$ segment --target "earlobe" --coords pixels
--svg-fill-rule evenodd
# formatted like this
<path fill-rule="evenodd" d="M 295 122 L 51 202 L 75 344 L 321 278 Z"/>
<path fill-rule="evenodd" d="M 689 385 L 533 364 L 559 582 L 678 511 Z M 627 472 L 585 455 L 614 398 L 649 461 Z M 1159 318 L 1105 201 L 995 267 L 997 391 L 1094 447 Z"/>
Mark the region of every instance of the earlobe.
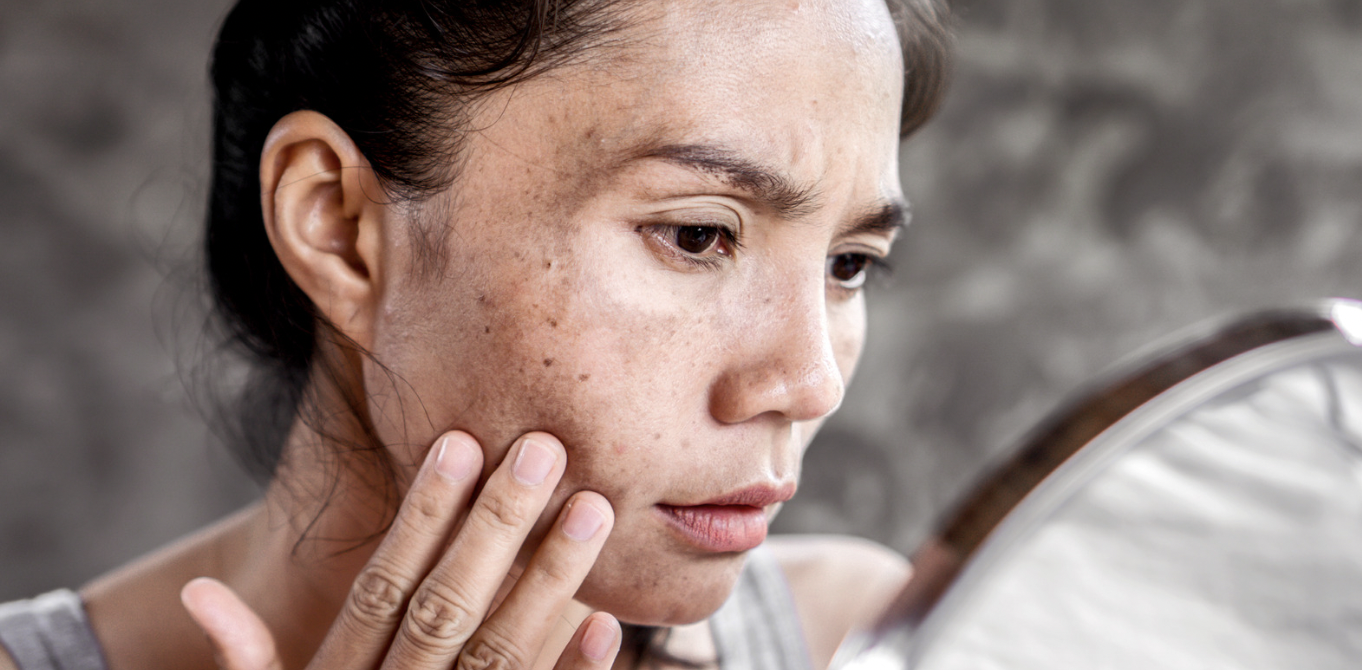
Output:
<path fill-rule="evenodd" d="M 347 134 L 326 116 L 312 111 L 298 111 L 279 119 L 266 140 L 260 163 L 261 203 L 267 235 L 281 263 L 295 283 L 308 295 L 322 316 L 347 337 L 366 349 L 370 347 L 379 291 L 382 232 L 385 210 L 382 189 L 367 161 Z"/>

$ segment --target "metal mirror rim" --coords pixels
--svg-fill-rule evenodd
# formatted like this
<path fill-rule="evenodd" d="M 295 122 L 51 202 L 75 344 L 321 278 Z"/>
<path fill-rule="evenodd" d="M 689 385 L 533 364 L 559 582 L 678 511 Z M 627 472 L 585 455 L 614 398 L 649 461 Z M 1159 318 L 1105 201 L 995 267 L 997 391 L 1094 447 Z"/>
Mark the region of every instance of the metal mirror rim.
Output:
<path fill-rule="evenodd" d="M 848 660 L 871 647 L 893 645 L 901 662 L 908 662 L 958 606 L 959 596 L 1000 558 L 1013 539 L 1023 535 L 1077 490 L 1087 473 L 1099 471 L 1120 454 L 1102 444 L 1131 443 L 1177 413 L 1233 386 L 1301 361 L 1362 346 L 1362 302 L 1332 299 L 1306 306 L 1265 311 L 1196 327 L 1152 348 L 1156 352 L 1137 354 L 1076 392 L 1028 433 L 999 465 L 951 509 L 937 529 L 913 554 L 914 576 L 874 629 L 839 653 L 839 660 Z"/>

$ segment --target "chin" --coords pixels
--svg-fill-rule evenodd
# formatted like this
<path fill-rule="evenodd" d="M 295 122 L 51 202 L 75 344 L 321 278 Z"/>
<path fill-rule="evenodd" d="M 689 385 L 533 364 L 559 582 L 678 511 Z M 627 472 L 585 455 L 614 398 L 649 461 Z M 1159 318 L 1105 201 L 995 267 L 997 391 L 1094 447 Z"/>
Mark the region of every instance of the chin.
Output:
<path fill-rule="evenodd" d="M 577 600 L 596 610 L 610 613 L 623 623 L 646 626 L 677 626 L 694 623 L 708 618 L 724 603 L 734 588 L 745 559 L 745 553 L 707 555 L 667 554 L 663 552 L 631 551 L 626 555 L 616 554 L 608 542 L 602 554 L 577 593 Z M 633 549 L 648 549 L 636 545 Z"/>

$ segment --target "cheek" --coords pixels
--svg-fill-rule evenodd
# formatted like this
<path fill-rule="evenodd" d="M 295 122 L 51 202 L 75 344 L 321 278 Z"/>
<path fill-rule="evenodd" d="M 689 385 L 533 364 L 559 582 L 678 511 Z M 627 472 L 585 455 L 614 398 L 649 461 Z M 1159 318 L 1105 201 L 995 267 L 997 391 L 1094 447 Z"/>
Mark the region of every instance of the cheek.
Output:
<path fill-rule="evenodd" d="M 375 421 L 385 444 L 408 443 L 414 450 L 443 430 L 457 428 L 470 431 L 488 449 L 487 467 L 493 467 L 518 436 L 532 430 L 545 430 L 558 436 L 569 449 L 569 475 L 575 488 L 591 487 L 608 496 L 640 468 L 662 468 L 672 450 L 653 447 L 692 435 L 704 414 L 705 369 L 693 352 L 711 345 L 715 328 L 709 319 L 695 317 L 681 305 L 658 304 L 658 289 L 640 281 L 642 273 L 601 262 L 589 249 L 569 249 L 559 256 L 488 263 L 402 302 L 388 331 L 403 334 L 400 340 L 389 337 L 383 361 L 406 382 L 394 389 L 400 401 L 374 404 Z M 382 373 L 371 381 L 384 385 Z M 413 453 L 405 462 L 419 461 Z"/>
<path fill-rule="evenodd" d="M 548 316 L 537 317 L 540 325 L 504 342 L 498 358 L 530 358 L 534 363 L 523 382 L 525 397 L 510 400 L 519 405 L 519 424 L 555 432 L 569 449 L 569 484 L 577 488 L 592 488 L 610 497 L 624 494 L 623 483 L 646 484 L 638 473 L 664 467 L 672 446 L 694 432 L 705 415 L 704 389 L 708 372 L 689 352 L 705 348 L 712 329 L 704 319 L 688 318 L 681 312 L 656 303 L 656 294 L 636 286 L 636 277 L 582 269 L 556 291 Z"/>

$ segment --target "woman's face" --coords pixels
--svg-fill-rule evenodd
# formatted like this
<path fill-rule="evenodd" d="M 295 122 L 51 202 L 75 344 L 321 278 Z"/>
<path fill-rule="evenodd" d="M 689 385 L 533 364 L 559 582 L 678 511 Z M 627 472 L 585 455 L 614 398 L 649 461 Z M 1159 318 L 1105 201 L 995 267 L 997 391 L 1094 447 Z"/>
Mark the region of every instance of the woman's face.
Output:
<path fill-rule="evenodd" d="M 627 45 L 601 47 L 583 61 L 492 95 L 478 106 L 456 184 L 414 213 L 392 206 L 386 240 L 383 306 L 372 347 L 377 361 L 365 370 L 374 424 L 400 464 L 414 464 L 439 431 L 462 428 L 481 440 L 490 470 L 520 434 L 537 429 L 557 435 L 568 450 L 567 471 L 555 501 L 584 488 L 602 493 L 615 507 L 615 528 L 578 598 L 632 623 L 687 623 L 708 616 L 727 597 L 741 564 L 741 551 L 759 540 L 779 502 L 795 492 L 802 452 L 824 418 L 838 406 L 861 349 L 865 330 L 862 263 L 887 254 L 903 209 L 896 164 L 902 64 L 895 32 L 882 0 L 714 0 L 649 4 L 619 36 Z M 741 505 L 764 507 L 754 524 Z"/>

